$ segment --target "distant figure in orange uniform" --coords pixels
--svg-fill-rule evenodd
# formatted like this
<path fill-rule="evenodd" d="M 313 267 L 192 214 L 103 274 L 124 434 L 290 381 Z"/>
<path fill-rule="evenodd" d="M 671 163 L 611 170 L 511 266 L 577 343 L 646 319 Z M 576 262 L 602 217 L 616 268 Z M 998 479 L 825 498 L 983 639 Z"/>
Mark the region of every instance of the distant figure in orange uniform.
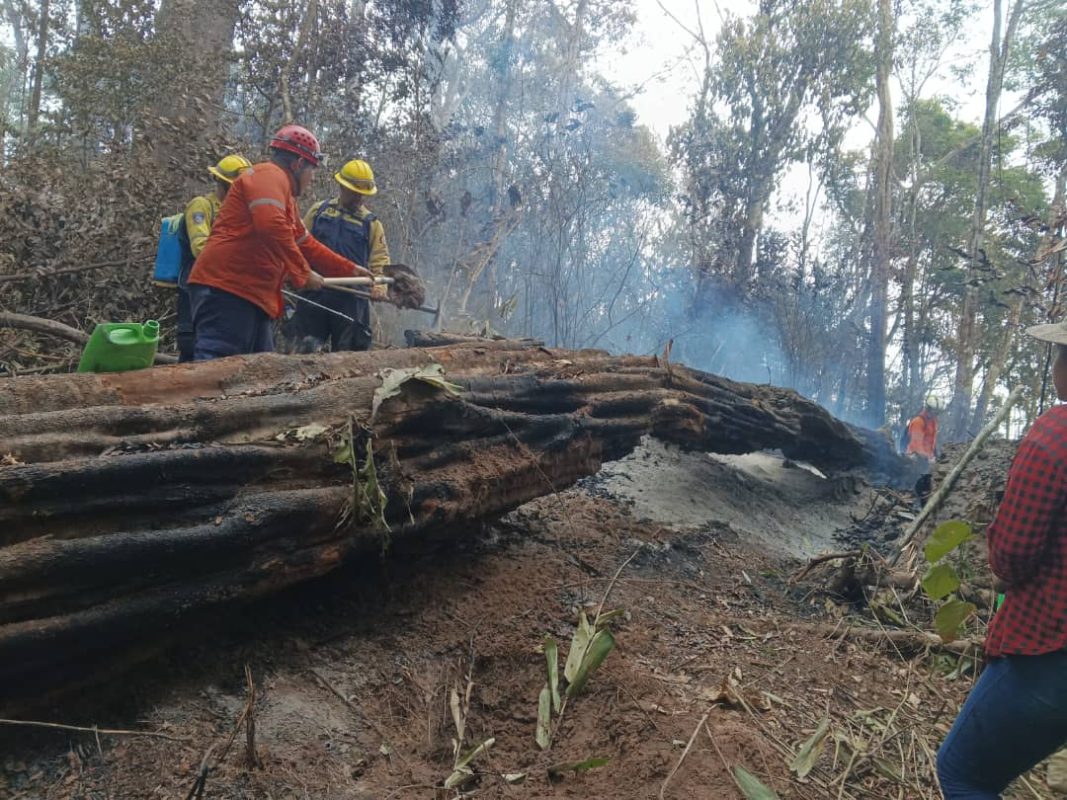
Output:
<path fill-rule="evenodd" d="M 940 403 L 936 397 L 929 397 L 924 409 L 909 422 L 907 428 L 907 444 L 905 454 L 920 456 L 932 462 L 937 458 L 938 449 L 937 445 L 938 431 L 938 413 L 940 409 Z"/>
<path fill-rule="evenodd" d="M 909 421 L 905 434 L 905 455 L 921 463 L 922 473 L 915 486 L 915 492 L 921 504 L 925 504 L 932 485 L 932 466 L 938 455 L 938 416 L 941 406 L 939 399 L 934 396 L 929 396 L 921 412 Z"/>

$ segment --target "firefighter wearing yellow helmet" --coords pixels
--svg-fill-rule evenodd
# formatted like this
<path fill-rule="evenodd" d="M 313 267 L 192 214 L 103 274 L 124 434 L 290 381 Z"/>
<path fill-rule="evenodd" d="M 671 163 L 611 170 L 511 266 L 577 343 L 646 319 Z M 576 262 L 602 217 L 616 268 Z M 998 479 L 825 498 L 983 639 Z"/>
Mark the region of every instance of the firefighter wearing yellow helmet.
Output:
<path fill-rule="evenodd" d="M 333 176 L 340 189 L 336 198 L 314 204 L 304 217 L 305 225 L 313 237 L 341 255 L 368 269 L 376 276 L 381 276 L 390 259 L 382 223 L 365 205 L 365 198 L 378 193 L 372 168 L 366 161 L 355 159 L 347 162 Z M 370 324 L 370 306 L 368 300 L 342 291 L 327 288 L 319 291 L 301 293 L 307 298 L 338 313 L 332 313 L 309 303 L 298 303 L 285 328 L 285 334 L 291 349 L 300 352 L 317 352 L 329 344 L 332 351 L 371 349 L 372 339 Z M 387 287 L 382 285 L 373 287 L 370 295 L 375 299 L 385 299 Z M 354 322 L 349 322 L 338 314 L 350 317 Z"/>
<path fill-rule="evenodd" d="M 179 231 L 182 253 L 182 261 L 178 282 L 177 339 L 180 361 L 193 361 L 194 329 L 188 287 L 188 279 L 194 261 L 204 249 L 222 202 L 234 181 L 246 170 L 252 166 L 251 162 L 242 155 L 231 153 L 206 169 L 215 180 L 215 189 L 204 195 L 193 198 L 186 206 Z"/>

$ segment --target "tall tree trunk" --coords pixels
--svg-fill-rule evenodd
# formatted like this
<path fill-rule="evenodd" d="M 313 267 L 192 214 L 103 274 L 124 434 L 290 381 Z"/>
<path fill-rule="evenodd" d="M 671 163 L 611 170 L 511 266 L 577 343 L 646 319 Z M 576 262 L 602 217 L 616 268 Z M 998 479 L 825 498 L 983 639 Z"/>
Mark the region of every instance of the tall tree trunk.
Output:
<path fill-rule="evenodd" d="M 506 168 L 509 154 L 507 131 L 507 110 L 511 92 L 515 21 L 517 0 L 506 0 L 505 21 L 498 48 L 497 82 L 492 121 L 494 137 L 494 147 L 492 161 L 492 192 L 491 201 L 492 215 L 495 220 L 503 209 L 506 191 Z"/>
<path fill-rule="evenodd" d="M 234 33 L 239 13 L 239 0 L 162 0 L 156 20 L 157 39 L 168 46 L 165 51 L 181 53 L 181 61 L 172 80 L 175 91 L 162 92 L 150 115 L 144 121 L 145 141 L 149 144 L 154 161 L 162 168 L 172 169 L 172 164 L 197 163 L 196 179 L 189 179 L 188 192 L 202 188 L 202 169 L 198 162 L 207 157 L 220 126 L 219 110 L 222 106 Z M 165 120 L 184 120 L 176 132 Z"/>
<path fill-rule="evenodd" d="M 764 197 L 765 191 L 763 186 L 759 186 L 753 192 L 746 205 L 738 247 L 737 259 L 734 268 L 733 283 L 739 291 L 751 279 L 755 257 L 755 245 L 763 223 Z"/>
<path fill-rule="evenodd" d="M 904 316 L 902 350 L 905 387 L 902 409 L 905 415 L 910 414 L 920 401 L 919 395 L 926 388 L 923 384 L 920 335 L 922 328 L 919 320 L 922 303 L 920 299 L 917 307 L 916 282 L 919 278 L 921 245 L 918 229 L 919 171 L 922 145 L 921 134 L 916 115 L 909 114 L 908 136 L 910 185 L 907 198 L 907 223 L 909 251 L 902 280 L 902 312 Z M 908 104 L 914 109 L 916 98 L 912 97 Z"/>
<path fill-rule="evenodd" d="M 498 45 L 495 94 L 492 122 L 494 139 L 491 162 L 490 215 L 483 228 L 482 240 L 467 257 L 467 282 L 460 299 L 458 314 L 465 315 L 476 285 L 486 270 L 491 270 L 497 250 L 511 229 L 508 218 L 507 169 L 509 152 L 507 128 L 507 114 L 511 91 L 517 0 L 507 0 L 506 4 L 504 25 Z M 485 302 L 485 318 L 492 323 L 493 302 Z"/>
<path fill-rule="evenodd" d="M 978 279 L 983 247 L 991 168 L 991 157 L 997 122 L 997 113 L 1010 48 L 1027 0 L 1016 0 L 1010 11 L 1006 27 L 1003 20 L 1003 0 L 994 0 L 994 24 L 991 42 L 985 111 L 979 149 L 977 186 L 971 232 L 969 236 L 967 272 L 961 309 L 957 337 L 954 389 L 946 433 L 949 440 L 959 440 L 967 437 L 975 370 L 975 358 L 978 346 L 978 291 L 974 283 Z"/>
<path fill-rule="evenodd" d="M 48 41 L 50 4 L 49 0 L 41 0 L 39 11 L 40 16 L 38 24 L 35 61 L 34 66 L 32 87 L 27 119 L 28 142 L 32 145 L 36 140 L 42 95 L 43 79 L 43 73 Z"/>
<path fill-rule="evenodd" d="M 869 254 L 871 290 L 869 335 L 867 353 L 867 422 L 875 428 L 885 423 L 886 389 L 885 359 L 891 248 L 892 194 L 891 176 L 894 142 L 893 110 L 889 84 L 892 71 L 894 22 L 892 0 L 878 0 L 879 25 L 876 49 L 877 65 L 876 82 L 879 105 L 879 112 L 875 142 L 873 146 L 870 190 L 872 194 Z"/>
<path fill-rule="evenodd" d="M 283 124 L 293 123 L 296 119 L 294 111 L 290 81 L 290 74 L 296 70 L 304 56 L 311 31 L 315 25 L 318 15 L 318 0 L 308 0 L 306 7 L 299 26 L 296 40 L 289 64 L 282 66 L 279 82 L 279 89 L 283 110 Z"/>
<path fill-rule="evenodd" d="M 1019 327 L 1023 306 L 1023 296 L 1015 293 L 1010 301 L 1008 314 L 990 357 L 977 402 L 973 418 L 968 431 L 980 430 L 987 416 L 989 405 L 1010 353 L 1011 345 Z"/>

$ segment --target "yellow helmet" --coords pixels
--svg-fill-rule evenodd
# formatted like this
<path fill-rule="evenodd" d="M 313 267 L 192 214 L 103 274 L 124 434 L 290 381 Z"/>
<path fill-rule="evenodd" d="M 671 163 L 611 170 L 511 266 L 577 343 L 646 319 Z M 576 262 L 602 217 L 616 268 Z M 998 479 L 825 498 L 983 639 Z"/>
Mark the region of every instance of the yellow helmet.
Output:
<path fill-rule="evenodd" d="M 238 154 L 232 154 L 222 158 L 216 165 L 208 167 L 208 171 L 216 178 L 230 184 L 244 171 L 252 167 L 251 162 L 243 156 Z"/>
<path fill-rule="evenodd" d="M 339 172 L 335 173 L 334 178 L 341 185 L 357 193 L 370 196 L 378 193 L 372 169 L 366 161 L 356 159 L 349 161 L 342 166 Z"/>

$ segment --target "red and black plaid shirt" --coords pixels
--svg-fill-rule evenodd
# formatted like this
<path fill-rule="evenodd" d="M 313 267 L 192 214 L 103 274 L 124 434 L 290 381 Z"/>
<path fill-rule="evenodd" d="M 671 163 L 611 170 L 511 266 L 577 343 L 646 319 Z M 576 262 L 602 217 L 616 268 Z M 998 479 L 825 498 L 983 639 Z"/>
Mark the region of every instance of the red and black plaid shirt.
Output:
<path fill-rule="evenodd" d="M 987 656 L 1017 655 L 1036 655 L 1067 649 L 1067 405 L 1055 406 L 1037 420 L 1020 445 L 1009 472 L 1005 494 L 995 519 L 987 531 L 989 559 L 993 572 L 1009 585 L 1004 603 L 989 625 L 985 648 Z"/>

